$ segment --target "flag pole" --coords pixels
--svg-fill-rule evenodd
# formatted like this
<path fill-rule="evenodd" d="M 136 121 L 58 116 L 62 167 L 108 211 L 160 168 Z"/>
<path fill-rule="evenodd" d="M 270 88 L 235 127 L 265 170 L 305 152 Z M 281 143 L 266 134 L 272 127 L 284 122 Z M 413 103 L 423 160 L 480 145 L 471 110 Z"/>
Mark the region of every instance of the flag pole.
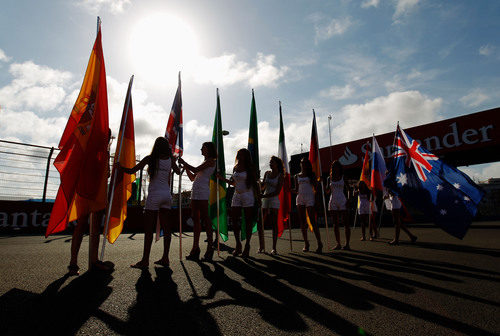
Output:
<path fill-rule="evenodd" d="M 291 221 L 291 210 L 288 214 L 289 238 L 290 247 L 290 251 L 293 251 L 292 244 L 292 240 Z M 282 116 L 281 101 L 279 101 L 280 120 L 280 124 L 282 121 Z M 286 159 L 288 162 L 287 154 L 286 156 L 285 155 Z M 291 183 L 291 178 L 290 180 L 290 185 Z M 285 163 L 288 164 L 288 163 L 289 162 Z M 281 123 L 280 126 L 281 128 Z M 283 131 L 284 133 L 284 128 Z M 285 147 L 285 142 L 284 145 Z M 288 174 L 290 173 L 289 171 Z M 291 209 L 291 206 L 290 207 Z"/>
<path fill-rule="evenodd" d="M 178 196 L 179 218 L 179 260 L 182 261 L 182 196 L 181 189 L 182 179 L 182 175 L 184 170 L 181 170 L 178 179 L 179 177 L 178 184 Z M 181 73 L 179 70 L 178 77 L 178 83 L 179 89 L 181 86 Z M 179 151 L 179 158 L 183 157 L 182 156 L 182 151 Z M 177 138 L 179 141 L 179 146 L 180 144 L 180 140 L 181 139 Z M 181 112 L 181 116 L 182 118 L 182 114 Z"/>
<path fill-rule="evenodd" d="M 92 237 L 94 233 L 93 224 L 92 225 L 94 217 L 93 213 L 90 213 L 89 216 L 88 221 L 89 219 L 89 236 Z M 101 21 L 99 16 L 97 16 L 96 35 L 97 36 L 99 32 L 100 28 L 100 25 Z M 89 248 L 89 268 L 91 267 L 90 254 L 91 256 L 91 251 Z"/>
<path fill-rule="evenodd" d="M 220 256 L 220 223 L 219 219 L 220 215 L 219 202 L 219 180 L 216 175 L 216 195 L 217 217 L 217 252 L 219 258 Z M 216 146 L 218 152 L 219 146 L 219 117 L 217 111 L 216 114 Z M 216 164 L 216 172 L 219 173 L 219 160 L 217 157 Z M 219 89 L 218 88 L 216 89 L 217 101 L 219 98 Z"/>
<path fill-rule="evenodd" d="M 396 131 L 393 139 L 393 143 L 391 148 L 391 152 L 390 154 L 392 160 L 392 157 L 396 139 L 396 135 L 397 133 Z M 381 209 L 381 213 L 379 222 L 378 229 L 380 229 L 382 218 L 383 211 L 385 202 L 383 202 L 382 205 Z M 397 123 L 397 129 L 399 126 L 399 120 Z"/>
<path fill-rule="evenodd" d="M 182 199 L 181 186 L 182 174 L 184 170 L 181 170 L 179 175 L 178 192 L 178 197 L 179 217 L 179 260 L 182 261 Z M 181 155 L 178 156 L 181 157 Z"/>
<path fill-rule="evenodd" d="M 319 152 L 319 141 L 317 141 L 317 155 L 319 162 L 319 166 L 320 176 L 319 176 L 321 183 L 321 188 L 323 205 L 325 222 L 326 231 L 327 249 L 330 250 L 329 235 L 328 219 L 327 214 L 325 197 L 324 192 L 324 186 L 322 178 L 321 160 Z M 316 137 L 318 136 L 317 131 L 317 126 L 316 129 Z M 313 113 L 315 116 L 315 112 L 313 108 Z"/>
<path fill-rule="evenodd" d="M 111 193 L 109 199 L 106 218 L 105 225 L 103 233 L 104 238 L 101 250 L 101 261 L 103 261 L 104 257 L 105 248 L 107 239 L 107 234 L 112 206 L 113 202 L 115 188 L 117 175 L 115 167 L 113 166 L 112 170 L 115 170 L 113 176 L 113 180 L 111 186 Z M 130 106 L 131 92 L 131 88 L 133 83 L 134 75 L 132 75 L 130 79 L 127 94 L 127 98 L 125 108 L 125 116 L 123 126 L 121 130 L 121 135 L 119 141 L 120 141 L 120 145 L 118 149 L 118 156 L 116 156 L 116 149 L 115 152 L 115 157 L 114 162 L 119 162 L 123 144 L 123 140 L 125 133 L 126 124 L 128 119 L 128 114 Z"/>

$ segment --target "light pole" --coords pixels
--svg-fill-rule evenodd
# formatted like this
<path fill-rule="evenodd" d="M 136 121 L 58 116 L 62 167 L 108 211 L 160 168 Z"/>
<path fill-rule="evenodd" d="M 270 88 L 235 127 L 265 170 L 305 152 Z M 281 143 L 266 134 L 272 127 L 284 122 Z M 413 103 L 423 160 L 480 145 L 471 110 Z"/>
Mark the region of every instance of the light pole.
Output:
<path fill-rule="evenodd" d="M 332 118 L 330 114 L 328 117 L 329 134 L 329 138 L 330 148 L 329 147 L 330 155 L 330 162 L 333 162 L 332 149 L 331 133 L 330 124 Z"/>

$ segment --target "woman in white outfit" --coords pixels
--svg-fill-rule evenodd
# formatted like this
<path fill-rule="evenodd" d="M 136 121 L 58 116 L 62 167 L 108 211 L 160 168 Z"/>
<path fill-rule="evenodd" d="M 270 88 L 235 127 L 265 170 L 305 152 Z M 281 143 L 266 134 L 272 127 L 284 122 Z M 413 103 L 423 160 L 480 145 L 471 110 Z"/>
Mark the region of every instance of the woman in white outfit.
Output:
<path fill-rule="evenodd" d="M 236 243 L 236 247 L 232 254 L 235 256 L 241 254 L 242 257 L 248 257 L 250 249 L 250 242 L 252 234 L 252 224 L 255 220 L 254 208 L 256 196 L 260 198 L 260 193 L 258 188 L 255 170 L 249 150 L 242 147 L 237 153 L 236 158 L 236 163 L 233 169 L 233 174 L 229 180 L 224 178 L 223 176 L 217 175 L 219 179 L 222 179 L 235 188 L 231 205 L 231 217 Z M 246 240 L 245 248 L 242 253 L 242 246 L 240 237 L 242 212 L 244 212 Z"/>
<path fill-rule="evenodd" d="M 309 218 L 314 233 L 317 241 L 317 253 L 322 253 L 322 245 L 320 233 L 315 218 L 315 199 L 316 177 L 312 169 L 311 162 L 305 157 L 300 161 L 301 172 L 294 176 L 295 180 L 293 192 L 297 194 L 296 203 L 298 211 L 298 215 L 302 233 L 305 245 L 303 249 L 304 252 L 309 251 L 309 243 L 307 237 L 307 218 Z"/>
<path fill-rule="evenodd" d="M 349 251 L 350 247 L 350 229 L 347 210 L 346 209 L 347 201 L 345 195 L 346 186 L 345 185 L 343 176 L 343 168 L 340 162 L 336 160 L 332 163 L 327 185 L 326 192 L 331 194 L 328 206 L 328 209 L 331 215 L 334 227 L 334 232 L 337 243 L 333 249 L 334 250 L 344 249 Z M 343 248 L 341 244 L 339 226 L 340 221 L 342 221 L 344 226 L 346 242 Z"/>
<path fill-rule="evenodd" d="M 212 260 L 214 249 L 212 244 L 213 238 L 213 232 L 211 223 L 208 214 L 209 185 L 210 177 L 215 172 L 216 162 L 216 149 L 214 143 L 210 142 L 204 142 L 201 148 L 201 153 L 204 157 L 204 161 L 197 167 L 193 167 L 180 158 L 179 162 L 185 169 L 190 180 L 193 181 L 191 197 L 191 202 L 192 216 L 194 224 L 193 231 L 193 247 L 186 259 L 195 261 L 199 260 L 200 251 L 199 242 L 202 224 L 205 228 L 207 236 L 207 249 L 203 258 L 208 261 Z"/>
<path fill-rule="evenodd" d="M 395 231 L 395 236 L 393 240 L 388 243 L 391 245 L 398 245 L 399 243 L 400 229 L 402 229 L 409 237 L 413 244 L 418 238 L 410 232 L 406 226 L 401 220 L 400 214 L 400 210 L 402 206 L 402 204 L 398 196 L 389 190 L 387 190 L 387 194 L 383 197 L 389 199 L 391 205 L 391 209 Z"/>
<path fill-rule="evenodd" d="M 358 186 L 357 195 L 358 193 L 358 206 L 357 210 L 360 220 L 362 232 L 361 242 L 366 240 L 366 227 L 369 223 L 369 216 L 371 212 L 370 207 L 370 202 L 369 198 L 371 193 L 369 188 L 364 181 L 359 181 Z"/>
<path fill-rule="evenodd" d="M 169 266 L 169 253 L 171 238 L 171 230 L 168 219 L 172 201 L 169 183 L 172 169 L 177 174 L 181 174 L 177 164 L 172 159 L 171 149 L 167 139 L 163 137 L 158 137 L 155 142 L 151 154 L 145 157 L 133 168 L 125 168 L 118 165 L 118 167 L 126 173 L 133 174 L 148 165 L 148 173 L 150 180 L 145 207 L 145 234 L 143 255 L 140 261 L 130 266 L 134 268 L 147 269 L 149 265 L 149 260 L 153 236 L 153 230 L 157 222 L 158 214 L 159 214 L 160 223 L 164 232 L 164 249 L 162 258 L 154 263 L 163 266 Z"/>
<path fill-rule="evenodd" d="M 282 160 L 276 156 L 272 156 L 269 165 L 271 169 L 270 171 L 266 171 L 261 188 L 263 191 L 262 200 L 263 218 L 265 224 L 268 219 L 271 223 L 273 242 L 273 246 L 271 252 L 272 256 L 277 254 L 276 246 L 278 235 L 278 224 L 277 222 L 278 212 L 280 205 L 279 197 L 283 184 L 284 168 Z M 264 237 L 262 227 L 259 230 L 259 240 L 262 241 Z M 258 250 L 263 253 L 263 248 Z"/>

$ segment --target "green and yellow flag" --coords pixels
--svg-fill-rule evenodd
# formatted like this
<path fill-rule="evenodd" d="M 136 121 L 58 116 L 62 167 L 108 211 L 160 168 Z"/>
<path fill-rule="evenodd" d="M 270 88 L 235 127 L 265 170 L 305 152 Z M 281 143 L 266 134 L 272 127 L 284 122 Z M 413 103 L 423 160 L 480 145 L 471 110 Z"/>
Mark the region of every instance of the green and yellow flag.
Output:
<path fill-rule="evenodd" d="M 217 179 L 215 173 L 210 178 L 209 213 L 213 228 L 216 230 L 218 225 L 219 229 L 219 233 L 223 241 L 228 241 L 228 226 L 226 200 L 226 182 Z M 217 155 L 216 170 L 221 176 L 225 176 L 225 166 L 223 140 L 222 130 L 220 100 L 217 88 L 217 100 L 216 115 L 215 115 L 212 141 L 215 145 L 217 149 Z"/>

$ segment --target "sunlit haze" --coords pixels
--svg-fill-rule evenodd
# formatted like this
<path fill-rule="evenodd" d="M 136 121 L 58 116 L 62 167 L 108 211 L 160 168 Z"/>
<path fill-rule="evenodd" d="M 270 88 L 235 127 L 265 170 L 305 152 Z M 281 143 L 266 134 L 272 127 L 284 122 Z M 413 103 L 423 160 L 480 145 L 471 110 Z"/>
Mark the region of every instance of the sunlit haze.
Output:
<path fill-rule="evenodd" d="M 165 82 L 165 78 L 175 78 L 176 72 L 186 70 L 192 68 L 199 56 L 199 47 L 197 37 L 191 27 L 183 20 L 173 15 L 164 13 L 157 13 L 144 17 L 133 27 L 128 47 L 129 49 L 129 57 L 133 67 L 138 76 L 144 76 L 143 80 L 153 81 L 158 83 Z"/>

